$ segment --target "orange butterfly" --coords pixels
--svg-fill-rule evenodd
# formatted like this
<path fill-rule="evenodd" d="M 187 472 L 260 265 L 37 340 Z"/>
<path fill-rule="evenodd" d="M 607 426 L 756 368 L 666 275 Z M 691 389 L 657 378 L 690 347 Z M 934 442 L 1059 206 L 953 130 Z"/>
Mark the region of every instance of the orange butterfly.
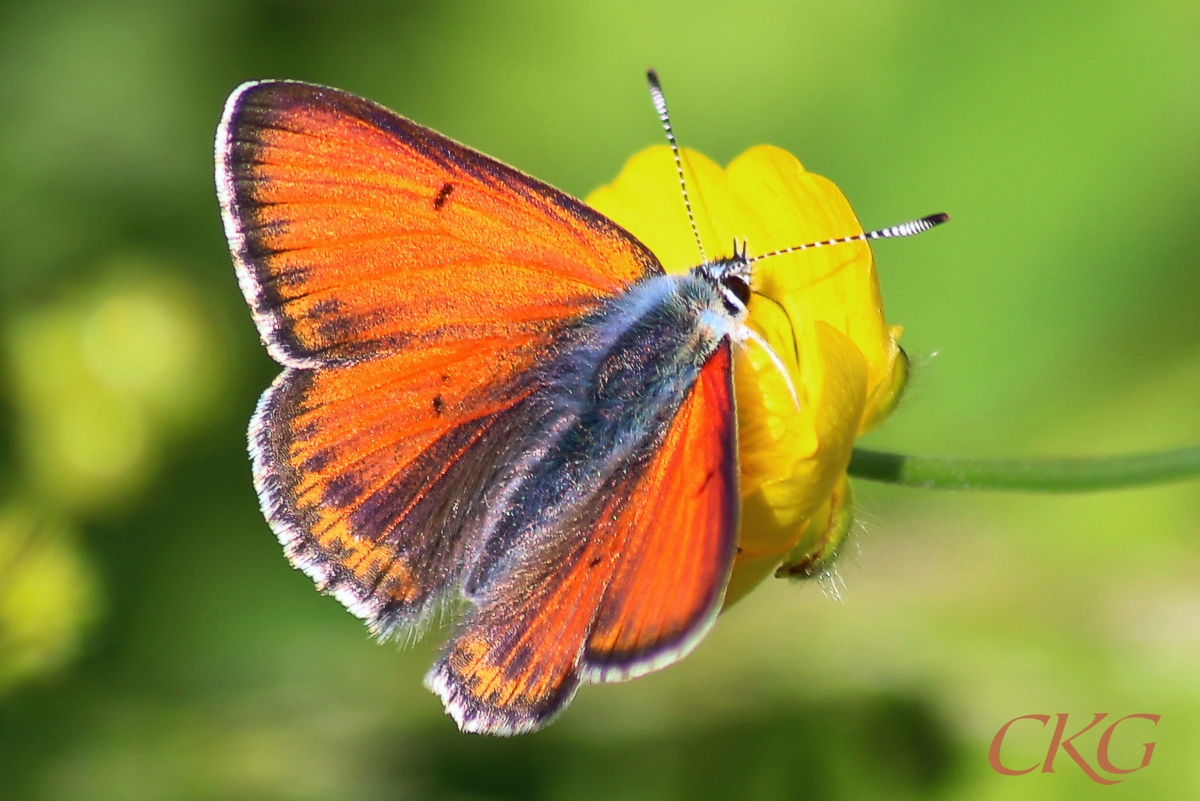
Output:
<path fill-rule="evenodd" d="M 739 510 L 731 345 L 757 337 L 745 324 L 753 260 L 743 252 L 701 264 L 685 275 L 667 275 L 649 249 L 604 216 L 554 188 L 359 97 L 294 81 L 243 84 L 227 101 L 216 144 L 218 194 L 239 283 L 269 353 L 286 368 L 261 398 L 249 429 L 254 478 L 264 514 L 293 562 L 382 637 L 421 631 L 440 608 L 456 611 L 462 622 L 425 680 L 463 731 L 507 735 L 539 729 L 567 705 L 581 682 L 620 681 L 667 666 L 692 650 L 716 619 L 736 550 Z M 913 234 L 942 220 L 933 217 L 839 241 Z M 660 88 L 651 72 L 652 93 L 669 136 L 670 128 Z"/>

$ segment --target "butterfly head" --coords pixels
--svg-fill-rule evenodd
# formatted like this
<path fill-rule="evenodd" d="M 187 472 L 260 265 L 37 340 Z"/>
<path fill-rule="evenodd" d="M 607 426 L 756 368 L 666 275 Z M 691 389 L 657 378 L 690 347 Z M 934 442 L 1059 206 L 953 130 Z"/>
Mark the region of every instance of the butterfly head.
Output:
<path fill-rule="evenodd" d="M 693 272 L 713 286 L 721 297 L 725 311 L 738 323 L 744 323 L 748 313 L 748 306 L 751 295 L 751 262 L 747 255 L 746 243 L 742 243 L 740 248 L 735 240 L 733 256 L 705 262 L 693 268 Z"/>

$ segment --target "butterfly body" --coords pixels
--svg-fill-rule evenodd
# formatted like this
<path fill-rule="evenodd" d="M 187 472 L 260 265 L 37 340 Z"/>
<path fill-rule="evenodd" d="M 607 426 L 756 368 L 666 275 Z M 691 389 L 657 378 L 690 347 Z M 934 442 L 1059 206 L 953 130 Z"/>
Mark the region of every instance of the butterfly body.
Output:
<path fill-rule="evenodd" d="M 495 489 L 483 502 L 490 512 L 470 538 L 486 544 L 463 585 L 469 598 L 483 598 L 498 560 L 513 553 L 527 559 L 530 543 L 544 541 L 570 527 L 591 528 L 602 511 L 599 505 L 625 476 L 639 471 L 660 447 L 667 430 L 701 370 L 719 346 L 732 338 L 740 322 L 726 311 L 719 292 L 696 270 L 684 275 L 655 276 L 637 284 L 561 335 L 560 353 L 536 379 L 538 386 L 523 410 L 525 435 L 507 476 L 496 476 Z"/>
<path fill-rule="evenodd" d="M 692 650 L 720 610 L 736 547 L 739 507 L 732 373 L 733 345 L 744 337 L 750 266 L 744 254 L 670 276 L 636 239 L 576 199 L 373 104 L 336 90 L 291 81 L 244 84 L 229 99 L 217 138 L 217 186 L 238 278 L 264 343 L 285 369 L 259 402 L 249 433 L 256 488 L 265 514 L 291 561 L 383 636 L 420 632 L 441 607 L 455 610 L 461 622 L 425 681 L 463 730 L 511 735 L 541 727 L 565 707 L 581 682 L 618 681 L 666 666 Z"/>

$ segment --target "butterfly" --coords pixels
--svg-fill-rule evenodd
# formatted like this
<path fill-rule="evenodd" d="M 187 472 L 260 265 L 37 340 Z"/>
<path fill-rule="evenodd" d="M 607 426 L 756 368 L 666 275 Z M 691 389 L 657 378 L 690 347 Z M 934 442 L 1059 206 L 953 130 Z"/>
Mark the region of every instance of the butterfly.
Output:
<path fill-rule="evenodd" d="M 216 138 L 216 181 L 222 216 L 239 283 L 267 351 L 285 368 L 259 401 L 248 430 L 254 481 L 264 515 L 293 563 L 382 637 L 419 635 L 443 612 L 460 621 L 425 680 L 463 731 L 508 736 L 541 728 L 565 708 L 581 683 L 622 681 L 665 667 L 693 650 L 716 620 L 737 549 L 739 510 L 736 419 L 732 377 L 735 349 L 760 338 L 746 325 L 754 261 L 743 246 L 680 275 L 667 274 L 653 253 L 611 220 L 553 187 L 355 95 L 291 80 L 243 83 L 228 99 Z M 789 249 L 916 233 L 942 221 L 932 217 L 888 229 Z M 676 156 L 684 203 L 691 209 L 661 87 L 651 71 L 651 92 Z"/>

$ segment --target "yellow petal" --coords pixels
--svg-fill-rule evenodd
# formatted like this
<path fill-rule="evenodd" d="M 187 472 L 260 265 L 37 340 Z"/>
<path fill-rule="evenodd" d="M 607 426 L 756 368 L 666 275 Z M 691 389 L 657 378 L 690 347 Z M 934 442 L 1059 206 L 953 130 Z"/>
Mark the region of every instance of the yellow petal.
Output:
<path fill-rule="evenodd" d="M 681 273 L 700 263 L 700 253 L 689 223 L 674 161 L 669 147 L 659 146 L 646 149 L 632 157 L 614 182 L 596 190 L 587 198 L 587 203 L 631 232 L 655 254 L 668 272 Z M 732 238 L 722 238 L 719 245 L 715 220 L 738 220 L 742 214 L 728 189 L 725 170 L 701 154 L 684 149 L 681 154 L 696 222 L 709 258 L 731 254 Z"/>
<path fill-rule="evenodd" d="M 885 322 L 872 253 L 868 244 L 860 242 L 820 248 L 774 257 L 755 266 L 755 289 L 782 303 L 794 320 L 824 321 L 850 338 L 861 352 L 867 364 L 869 392 L 872 396 L 881 384 L 890 384 L 897 357 L 899 329 L 891 329 Z M 863 230 L 846 199 L 831 181 L 807 171 L 793 155 L 772 146 L 756 146 L 737 158 L 727 168 L 729 188 L 752 213 L 761 236 L 748 239 L 751 256 L 801 244 L 857 234 Z"/>

